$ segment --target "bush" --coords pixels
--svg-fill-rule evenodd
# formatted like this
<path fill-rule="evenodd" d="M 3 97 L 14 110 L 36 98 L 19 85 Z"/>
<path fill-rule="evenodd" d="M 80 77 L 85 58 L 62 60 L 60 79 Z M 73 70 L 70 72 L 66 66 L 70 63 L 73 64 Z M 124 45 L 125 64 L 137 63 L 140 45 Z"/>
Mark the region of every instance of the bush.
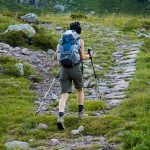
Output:
<path fill-rule="evenodd" d="M 9 44 L 14 47 L 19 46 L 26 47 L 30 47 L 36 49 L 40 49 L 45 50 L 52 49 L 56 48 L 58 42 L 58 38 L 56 33 L 51 32 L 51 33 L 43 28 L 39 28 L 36 26 L 34 26 L 35 30 L 37 31 L 36 35 L 31 38 L 29 38 L 21 31 L 13 31 L 1 34 L 0 35 L 0 42 L 3 42 Z"/>
<path fill-rule="evenodd" d="M 71 18 L 74 19 L 87 19 L 87 16 L 85 14 L 79 13 L 73 13 L 75 14 L 71 14 Z"/>
<path fill-rule="evenodd" d="M 126 31 L 132 31 L 133 29 L 137 29 L 141 27 L 141 22 L 137 19 L 132 19 L 128 21 L 127 21 L 124 26 L 123 30 Z"/>
<path fill-rule="evenodd" d="M 56 48 L 57 44 L 57 40 L 55 39 L 50 35 L 44 33 L 42 34 L 38 34 L 38 33 L 33 37 L 32 41 L 33 39 L 33 44 L 34 46 L 44 50 L 48 50 L 49 48 L 54 49 L 52 48 Z"/>
<path fill-rule="evenodd" d="M 26 46 L 29 41 L 29 40 L 25 34 L 26 33 L 24 33 L 21 31 L 12 31 L 10 32 L 5 33 L 1 34 L 0 35 L 0 42 L 3 42 L 9 44 L 14 47 L 19 46 Z"/>

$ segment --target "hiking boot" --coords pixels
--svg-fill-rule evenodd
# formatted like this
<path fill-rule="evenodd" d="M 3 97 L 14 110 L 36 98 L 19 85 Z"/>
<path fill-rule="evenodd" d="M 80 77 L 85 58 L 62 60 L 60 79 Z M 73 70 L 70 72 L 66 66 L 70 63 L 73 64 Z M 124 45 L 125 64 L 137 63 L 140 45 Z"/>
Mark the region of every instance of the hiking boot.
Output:
<path fill-rule="evenodd" d="M 80 111 L 82 112 L 78 112 L 78 115 L 79 119 L 80 119 L 88 117 L 88 114 L 85 114 L 84 111 Z"/>
<path fill-rule="evenodd" d="M 64 130 L 65 129 L 64 122 L 64 118 L 62 117 L 58 117 L 57 126 L 59 130 Z"/>

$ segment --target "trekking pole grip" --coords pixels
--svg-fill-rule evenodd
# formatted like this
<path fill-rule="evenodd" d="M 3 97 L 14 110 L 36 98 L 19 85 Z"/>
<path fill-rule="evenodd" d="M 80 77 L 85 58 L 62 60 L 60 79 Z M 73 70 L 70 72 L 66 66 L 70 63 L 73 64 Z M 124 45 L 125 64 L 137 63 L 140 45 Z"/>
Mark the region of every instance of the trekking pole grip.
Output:
<path fill-rule="evenodd" d="M 92 59 L 91 52 L 90 54 L 91 51 L 92 50 L 88 49 L 88 54 L 90 55 L 90 59 Z"/>

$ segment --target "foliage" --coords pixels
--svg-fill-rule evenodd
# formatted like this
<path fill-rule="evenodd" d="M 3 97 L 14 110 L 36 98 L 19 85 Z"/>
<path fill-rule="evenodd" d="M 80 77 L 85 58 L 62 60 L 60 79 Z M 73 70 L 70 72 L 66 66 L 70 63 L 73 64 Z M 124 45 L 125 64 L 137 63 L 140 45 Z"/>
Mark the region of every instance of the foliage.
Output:
<path fill-rule="evenodd" d="M 7 43 L 14 47 L 19 46 L 25 47 L 29 47 L 37 49 L 47 50 L 51 48 L 51 49 L 55 49 L 57 45 L 58 37 L 57 33 L 53 32 L 48 32 L 47 30 L 43 29 L 38 29 L 38 27 L 36 27 L 37 32 L 36 35 L 31 38 L 29 38 L 21 31 L 13 31 L 0 34 L 0 41 L 6 43 Z"/>
<path fill-rule="evenodd" d="M 150 30 L 150 20 L 144 20 L 140 23 L 142 23 L 142 27 L 148 30 Z"/>
<path fill-rule="evenodd" d="M 71 13 L 71 18 L 74 19 L 87 19 L 87 15 L 86 15 L 82 13 L 73 13 L 72 15 Z"/>
<path fill-rule="evenodd" d="M 9 44 L 14 47 L 19 46 L 27 46 L 27 45 L 29 42 L 29 40 L 25 34 L 26 33 L 24 33 L 21 31 L 9 31 L 11 32 L 4 33 L 0 35 L 0 41 L 5 43 Z"/>
<path fill-rule="evenodd" d="M 126 22 L 124 27 L 123 30 L 126 31 L 132 31 L 133 29 L 137 29 L 141 27 L 141 22 L 137 19 L 132 19 Z"/>

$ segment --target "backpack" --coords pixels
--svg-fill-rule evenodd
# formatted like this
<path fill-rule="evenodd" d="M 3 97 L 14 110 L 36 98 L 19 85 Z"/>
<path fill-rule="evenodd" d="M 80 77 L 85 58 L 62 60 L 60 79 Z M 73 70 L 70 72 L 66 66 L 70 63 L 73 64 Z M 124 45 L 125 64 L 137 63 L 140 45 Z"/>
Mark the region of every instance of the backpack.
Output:
<path fill-rule="evenodd" d="M 57 51 L 57 58 L 60 64 L 65 67 L 73 67 L 78 64 L 80 64 L 81 60 L 80 55 L 80 37 L 78 33 L 76 31 L 72 30 L 67 30 L 67 31 L 63 33 L 61 39 L 59 41 L 59 45 Z"/>

